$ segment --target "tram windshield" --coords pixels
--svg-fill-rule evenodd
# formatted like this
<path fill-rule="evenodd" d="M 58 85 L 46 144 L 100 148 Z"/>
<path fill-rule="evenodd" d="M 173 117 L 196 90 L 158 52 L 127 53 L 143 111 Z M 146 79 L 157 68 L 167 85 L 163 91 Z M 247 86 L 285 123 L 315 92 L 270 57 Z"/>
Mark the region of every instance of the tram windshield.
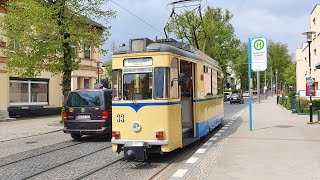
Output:
<path fill-rule="evenodd" d="M 124 74 L 123 91 L 123 96 L 124 100 L 141 100 L 152 99 L 152 74 L 151 72 L 149 73 L 144 73 L 128 74 Z"/>

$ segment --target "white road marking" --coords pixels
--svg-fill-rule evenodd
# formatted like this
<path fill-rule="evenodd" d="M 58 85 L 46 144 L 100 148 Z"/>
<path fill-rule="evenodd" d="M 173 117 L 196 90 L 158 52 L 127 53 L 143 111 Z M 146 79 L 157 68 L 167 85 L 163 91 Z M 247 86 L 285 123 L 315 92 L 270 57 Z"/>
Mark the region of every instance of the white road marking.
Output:
<path fill-rule="evenodd" d="M 219 130 L 218 132 L 223 133 L 221 132 L 225 132 L 225 130 Z"/>
<path fill-rule="evenodd" d="M 185 162 L 189 164 L 195 164 L 193 163 L 197 162 L 198 158 L 194 157 L 191 157 Z"/>
<path fill-rule="evenodd" d="M 207 150 L 203 148 L 199 148 L 195 153 L 201 153 L 201 154 L 205 152 Z"/>
<path fill-rule="evenodd" d="M 228 127 L 224 127 L 221 129 L 225 130 L 229 128 Z"/>
<path fill-rule="evenodd" d="M 232 124 L 226 124 L 225 127 L 228 127 Z"/>
<path fill-rule="evenodd" d="M 221 133 L 217 133 L 213 136 L 221 136 Z"/>
<path fill-rule="evenodd" d="M 209 139 L 213 141 L 217 140 L 217 137 L 213 137 L 211 138 Z"/>
<path fill-rule="evenodd" d="M 208 146 L 212 145 L 212 142 L 207 142 L 203 145 Z"/>
<path fill-rule="evenodd" d="M 179 169 L 171 176 L 176 177 L 182 177 L 186 174 L 188 170 L 186 169 Z"/>

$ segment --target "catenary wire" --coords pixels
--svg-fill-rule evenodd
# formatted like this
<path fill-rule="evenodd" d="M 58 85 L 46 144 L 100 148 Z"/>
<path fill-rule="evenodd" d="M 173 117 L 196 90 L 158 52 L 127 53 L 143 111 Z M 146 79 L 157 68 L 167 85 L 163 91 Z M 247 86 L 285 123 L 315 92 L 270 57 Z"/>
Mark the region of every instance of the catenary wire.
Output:
<path fill-rule="evenodd" d="M 162 34 L 165 34 L 159 30 L 149 23 L 144 20 L 138 16 L 131 12 L 127 9 L 119 4 L 112 0 L 109 0 L 118 6 L 132 15 L 138 19 L 152 28 L 158 32 Z"/>

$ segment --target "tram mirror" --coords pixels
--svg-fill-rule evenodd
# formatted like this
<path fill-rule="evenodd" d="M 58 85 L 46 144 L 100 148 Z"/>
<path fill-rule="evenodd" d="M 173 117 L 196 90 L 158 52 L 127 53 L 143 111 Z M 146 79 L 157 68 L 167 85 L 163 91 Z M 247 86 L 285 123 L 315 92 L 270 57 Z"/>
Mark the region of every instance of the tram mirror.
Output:
<path fill-rule="evenodd" d="M 178 85 L 183 85 L 185 82 L 185 78 L 184 77 L 180 77 L 178 78 L 174 78 L 171 80 L 171 84 L 170 84 L 172 88 L 173 86 L 174 81 L 178 81 Z"/>

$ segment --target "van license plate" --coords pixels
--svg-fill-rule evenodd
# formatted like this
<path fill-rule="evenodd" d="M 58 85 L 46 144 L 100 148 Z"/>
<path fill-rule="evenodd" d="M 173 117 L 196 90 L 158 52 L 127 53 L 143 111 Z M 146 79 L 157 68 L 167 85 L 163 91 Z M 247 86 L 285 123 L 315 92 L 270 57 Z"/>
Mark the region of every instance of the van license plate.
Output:
<path fill-rule="evenodd" d="M 90 119 L 90 115 L 77 115 L 76 118 L 76 120 L 89 119 Z"/>

